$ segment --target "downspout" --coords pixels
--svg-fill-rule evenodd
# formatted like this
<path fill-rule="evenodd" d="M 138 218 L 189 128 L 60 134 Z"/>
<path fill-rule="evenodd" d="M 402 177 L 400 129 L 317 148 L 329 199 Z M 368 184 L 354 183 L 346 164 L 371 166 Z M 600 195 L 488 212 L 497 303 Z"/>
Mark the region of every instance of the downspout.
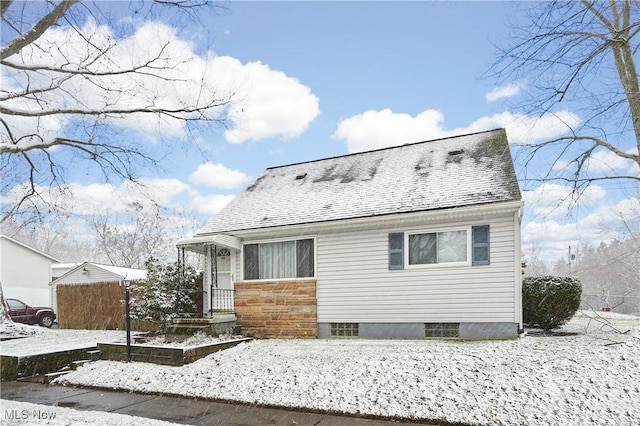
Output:
<path fill-rule="evenodd" d="M 516 304 L 516 320 L 518 324 L 518 334 L 522 336 L 524 332 L 523 323 L 522 296 L 522 275 L 523 273 L 522 268 L 521 227 L 524 211 L 523 205 L 521 206 L 514 215 L 514 231 L 516 231 L 516 237 L 514 240 L 515 247 L 514 260 L 514 277 L 516 285 L 516 292 L 515 296 Z"/>

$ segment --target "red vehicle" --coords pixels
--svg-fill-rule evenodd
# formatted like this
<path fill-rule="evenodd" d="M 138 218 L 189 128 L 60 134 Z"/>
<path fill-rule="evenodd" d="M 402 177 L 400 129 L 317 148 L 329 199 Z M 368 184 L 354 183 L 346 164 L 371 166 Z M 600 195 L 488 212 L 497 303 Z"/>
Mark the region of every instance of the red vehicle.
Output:
<path fill-rule="evenodd" d="M 32 325 L 37 324 L 44 327 L 51 327 L 56 319 L 56 315 L 51 307 L 32 307 L 17 299 L 6 298 L 6 301 L 9 308 L 9 314 L 12 320 L 15 322 L 23 323 Z"/>

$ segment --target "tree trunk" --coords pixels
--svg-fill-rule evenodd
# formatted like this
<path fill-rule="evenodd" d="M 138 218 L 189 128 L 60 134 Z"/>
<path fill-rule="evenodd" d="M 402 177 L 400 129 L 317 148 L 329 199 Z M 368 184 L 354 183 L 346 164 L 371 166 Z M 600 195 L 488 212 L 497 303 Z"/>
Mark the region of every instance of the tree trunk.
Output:
<path fill-rule="evenodd" d="M 10 317 L 9 314 L 8 308 L 3 294 L 2 285 L 0 281 L 0 324 L 2 323 L 9 322 L 13 322 Z"/>

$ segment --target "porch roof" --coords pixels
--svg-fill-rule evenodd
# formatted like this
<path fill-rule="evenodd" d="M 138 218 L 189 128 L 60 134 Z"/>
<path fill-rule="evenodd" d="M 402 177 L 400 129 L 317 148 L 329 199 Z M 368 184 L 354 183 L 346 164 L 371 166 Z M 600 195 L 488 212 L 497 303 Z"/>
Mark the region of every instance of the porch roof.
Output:
<path fill-rule="evenodd" d="M 210 235 L 187 238 L 179 240 L 175 245 L 179 248 L 183 248 L 190 251 L 200 253 L 206 253 L 206 246 L 214 246 L 237 250 L 241 250 L 241 243 L 239 239 L 229 235 L 217 234 L 215 235 Z"/>

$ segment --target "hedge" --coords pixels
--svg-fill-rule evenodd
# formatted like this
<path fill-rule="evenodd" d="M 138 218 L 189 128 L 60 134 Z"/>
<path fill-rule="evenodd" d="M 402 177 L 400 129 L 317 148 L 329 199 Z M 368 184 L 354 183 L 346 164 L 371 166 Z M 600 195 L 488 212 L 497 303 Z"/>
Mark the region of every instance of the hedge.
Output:
<path fill-rule="evenodd" d="M 538 327 L 544 330 L 551 330 L 557 328 L 569 320 L 579 308 L 582 290 L 580 279 L 573 277 L 544 275 L 544 276 L 524 277 L 522 290 L 523 294 L 523 322 L 532 327 Z"/>

